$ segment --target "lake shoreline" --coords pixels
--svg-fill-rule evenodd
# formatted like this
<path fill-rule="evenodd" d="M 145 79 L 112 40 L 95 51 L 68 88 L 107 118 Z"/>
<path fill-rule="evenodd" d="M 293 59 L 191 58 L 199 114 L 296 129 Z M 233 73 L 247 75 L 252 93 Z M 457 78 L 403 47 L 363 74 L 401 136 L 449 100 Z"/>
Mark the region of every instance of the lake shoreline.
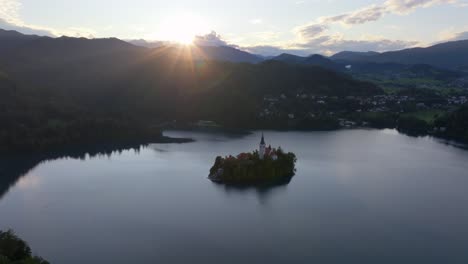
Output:
<path fill-rule="evenodd" d="M 164 263 L 215 263 L 224 257 L 233 263 L 252 262 L 252 252 L 258 252 L 259 263 L 324 262 L 321 253 L 338 255 L 329 263 L 359 262 L 368 247 L 389 255 L 398 255 L 391 261 L 403 263 L 407 256 L 417 256 L 416 262 L 426 263 L 443 263 L 443 259 L 431 262 L 427 251 L 460 259 L 466 256 L 467 237 L 460 230 L 467 230 L 468 212 L 465 205 L 468 200 L 467 187 L 468 152 L 429 138 L 415 138 L 402 135 L 395 130 L 353 129 L 331 132 L 291 132 L 253 131 L 247 137 L 228 134 L 178 131 L 164 131 L 164 135 L 173 138 L 194 138 L 194 143 L 182 144 L 115 145 L 75 148 L 70 152 L 0 158 L 0 230 L 14 229 L 41 256 L 53 263 L 144 263 L 149 259 Z M 290 181 L 250 186 L 221 184 L 210 181 L 207 177 L 214 158 L 220 155 L 241 153 L 258 149 L 262 132 L 265 136 L 267 145 L 279 146 L 297 155 L 296 174 Z M 212 249 L 219 241 L 228 246 L 224 250 Z M 351 247 L 345 256 L 338 256 L 344 245 Z M 379 263 L 377 257 L 364 263 Z M 238 230 L 249 230 L 248 238 Z M 283 262 L 281 258 L 284 254 L 292 257 Z M 344 243 L 323 243 L 337 239 Z M 122 252 L 122 254 L 100 254 L 103 252 Z M 429 239 L 438 233 L 442 239 Z M 401 241 L 410 241 L 401 248 Z M 408 229 L 421 231 L 416 235 Z M 68 249 L 74 247 L 73 255 Z M 264 254 L 269 249 L 273 254 Z"/>
<path fill-rule="evenodd" d="M 115 147 L 119 148 L 124 147 L 146 146 L 150 144 L 177 144 L 190 143 L 195 141 L 191 138 L 176 138 L 165 136 L 158 136 L 156 137 L 150 137 L 143 139 L 136 139 L 114 140 L 95 142 L 90 141 L 85 143 L 67 144 L 56 146 L 47 147 L 42 149 L 8 149 L 4 151 L 0 151 L 0 157 L 9 156 L 21 156 L 26 154 L 29 155 L 39 155 L 51 153 L 58 153 L 72 151 L 72 152 L 77 151 L 86 152 L 87 148 L 92 151 L 93 150 L 101 148 L 106 149 L 111 149 Z"/>
<path fill-rule="evenodd" d="M 45 147 L 40 149 L 25 148 L 13 149 L 0 149 L 0 158 L 5 157 L 30 155 L 39 156 L 47 156 L 52 153 L 83 152 L 89 151 L 93 152 L 100 148 L 107 150 L 117 146 L 117 148 L 126 147 L 135 148 L 135 146 L 146 146 L 150 144 L 181 144 L 194 142 L 195 140 L 191 138 L 177 138 L 165 136 L 158 136 L 152 137 L 145 136 L 138 139 L 134 139 L 112 140 L 95 142 L 93 141 L 76 143 Z M 214 128 L 178 127 L 167 128 L 162 131 L 179 131 L 194 132 L 232 134 L 246 136 L 258 131 L 293 132 L 327 132 L 353 130 L 372 130 L 393 129 L 403 135 L 416 138 L 425 137 L 429 137 L 460 148 L 468 149 L 468 142 L 452 137 L 438 133 L 413 133 L 409 131 L 393 127 L 382 127 L 361 126 L 346 128 L 341 127 L 334 129 L 305 129 L 283 128 L 261 128 L 257 127 L 249 128 L 231 128 L 219 126 Z"/>
<path fill-rule="evenodd" d="M 293 126 L 254 126 L 228 127 L 217 124 L 216 126 L 205 127 L 201 127 L 188 123 L 182 124 L 175 122 L 168 125 L 160 127 L 164 130 L 193 131 L 215 133 L 227 133 L 248 135 L 252 133 L 252 131 L 266 131 L 266 130 L 282 132 L 320 132 L 362 129 L 376 130 L 389 129 L 393 129 L 404 135 L 412 137 L 424 137 L 428 136 L 437 139 L 451 142 L 454 145 L 468 145 L 468 141 L 459 136 L 454 136 L 441 131 L 437 131 L 416 129 L 412 126 L 393 124 L 389 124 L 381 126 L 369 124 L 364 126 L 359 125 L 347 127 L 338 125 L 331 127 L 301 128 Z"/>

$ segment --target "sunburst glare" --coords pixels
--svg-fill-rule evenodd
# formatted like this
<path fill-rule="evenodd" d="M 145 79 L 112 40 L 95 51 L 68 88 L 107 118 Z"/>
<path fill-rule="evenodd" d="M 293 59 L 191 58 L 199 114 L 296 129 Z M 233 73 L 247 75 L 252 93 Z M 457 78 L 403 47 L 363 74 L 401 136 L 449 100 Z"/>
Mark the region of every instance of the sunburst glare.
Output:
<path fill-rule="evenodd" d="M 192 44 L 196 36 L 208 33 L 210 30 L 207 23 L 200 17 L 189 13 L 181 13 L 167 18 L 161 23 L 157 32 L 153 38 L 156 39 L 180 43 L 181 44 L 188 45 Z"/>

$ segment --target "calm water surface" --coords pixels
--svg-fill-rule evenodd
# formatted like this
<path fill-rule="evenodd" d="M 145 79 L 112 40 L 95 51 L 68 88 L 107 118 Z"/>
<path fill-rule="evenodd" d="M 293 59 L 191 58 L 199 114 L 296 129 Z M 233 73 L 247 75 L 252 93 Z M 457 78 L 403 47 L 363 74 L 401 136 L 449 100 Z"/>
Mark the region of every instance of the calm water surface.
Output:
<path fill-rule="evenodd" d="M 468 263 L 468 151 L 441 143 L 431 138 L 411 138 L 389 130 L 353 130 L 332 132 L 266 132 L 267 144 L 280 145 L 298 156 L 297 173 L 290 184 L 269 189 L 236 189 L 214 184 L 206 178 L 216 155 L 234 154 L 255 149 L 260 139 L 259 133 L 243 136 L 187 132 L 166 132 L 170 136 L 195 138 L 197 142 L 185 144 L 154 144 L 137 150 L 126 150 L 106 155 L 86 156 L 82 159 L 60 158 L 40 162 L 25 160 L 3 163 L 3 178 L 0 188 L 0 229 L 12 228 L 32 246 L 34 252 L 57 264 L 106 263 L 391 263 Z"/>

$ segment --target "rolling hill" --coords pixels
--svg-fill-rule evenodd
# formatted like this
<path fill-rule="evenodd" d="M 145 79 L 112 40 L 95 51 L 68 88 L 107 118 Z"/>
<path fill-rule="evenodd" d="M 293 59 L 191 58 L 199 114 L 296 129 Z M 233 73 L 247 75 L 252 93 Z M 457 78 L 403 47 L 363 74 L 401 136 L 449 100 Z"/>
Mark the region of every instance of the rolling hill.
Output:
<path fill-rule="evenodd" d="M 195 46 L 191 48 L 194 55 L 199 59 L 208 59 L 213 60 L 233 62 L 240 63 L 258 63 L 264 60 L 259 56 L 231 47 L 227 46 Z"/>
<path fill-rule="evenodd" d="M 341 52 L 330 57 L 333 61 L 352 62 L 362 62 L 385 63 L 412 64 L 427 64 L 436 67 L 457 70 L 468 70 L 468 40 L 462 40 L 460 41 L 447 42 L 424 48 L 415 48 L 379 53 Z"/>
<path fill-rule="evenodd" d="M 12 40 L 24 43 L 9 50 L 8 55 L 0 59 L 0 68 L 4 70 L 17 85 L 21 91 L 22 97 L 35 98 L 36 103 L 30 104 L 46 108 L 55 113 L 64 113 L 69 116 L 75 113 L 91 113 L 91 115 L 129 117 L 142 120 L 192 119 L 215 118 L 221 123 L 226 122 L 249 124 L 259 102 L 265 94 L 291 93 L 299 89 L 310 93 L 336 95 L 376 94 L 382 91 L 372 84 L 354 80 L 350 77 L 319 67 L 293 65 L 272 61 L 256 64 L 238 63 L 251 56 L 230 47 L 207 47 L 165 46 L 152 49 L 136 46 L 116 38 L 102 39 L 68 38 L 35 38 L 25 41 L 21 34 Z M 213 117 L 212 113 L 224 114 Z M 227 57 L 228 62 L 220 60 Z"/>
<path fill-rule="evenodd" d="M 199 60 L 209 60 L 226 61 L 240 63 L 260 63 L 264 59 L 260 56 L 249 53 L 230 46 L 214 46 L 200 45 L 190 46 L 193 57 Z M 128 42 L 138 46 L 149 48 L 174 47 L 180 46 L 177 44 L 170 44 L 172 43 L 158 41 L 154 42 L 150 42 L 143 40 L 129 40 Z"/>
<path fill-rule="evenodd" d="M 316 66 L 335 71 L 342 72 L 346 69 L 344 66 L 329 59 L 321 55 L 315 54 L 311 55 L 307 57 L 303 57 L 284 53 L 280 55 L 275 57 L 269 60 L 283 62 L 289 64 L 305 65 L 312 66 Z"/>
<path fill-rule="evenodd" d="M 437 67 L 426 64 L 409 64 L 390 62 L 373 62 L 371 58 L 381 54 L 374 52 L 341 52 L 329 58 L 319 55 L 313 55 L 306 57 L 302 57 L 289 54 L 282 54 L 270 60 L 279 61 L 292 65 L 303 65 L 316 66 L 342 73 L 348 74 L 356 78 L 373 82 L 383 87 L 402 88 L 416 88 L 421 87 L 442 88 L 446 88 L 459 79 L 466 75 L 459 71 Z"/>

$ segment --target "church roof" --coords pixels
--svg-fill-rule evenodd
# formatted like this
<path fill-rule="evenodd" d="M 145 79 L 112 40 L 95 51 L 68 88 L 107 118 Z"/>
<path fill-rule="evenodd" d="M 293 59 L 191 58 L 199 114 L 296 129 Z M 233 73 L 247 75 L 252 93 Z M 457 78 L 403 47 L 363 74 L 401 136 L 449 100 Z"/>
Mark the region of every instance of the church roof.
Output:
<path fill-rule="evenodd" d="M 260 144 L 265 145 L 265 142 L 263 133 L 262 132 L 262 136 Z"/>

